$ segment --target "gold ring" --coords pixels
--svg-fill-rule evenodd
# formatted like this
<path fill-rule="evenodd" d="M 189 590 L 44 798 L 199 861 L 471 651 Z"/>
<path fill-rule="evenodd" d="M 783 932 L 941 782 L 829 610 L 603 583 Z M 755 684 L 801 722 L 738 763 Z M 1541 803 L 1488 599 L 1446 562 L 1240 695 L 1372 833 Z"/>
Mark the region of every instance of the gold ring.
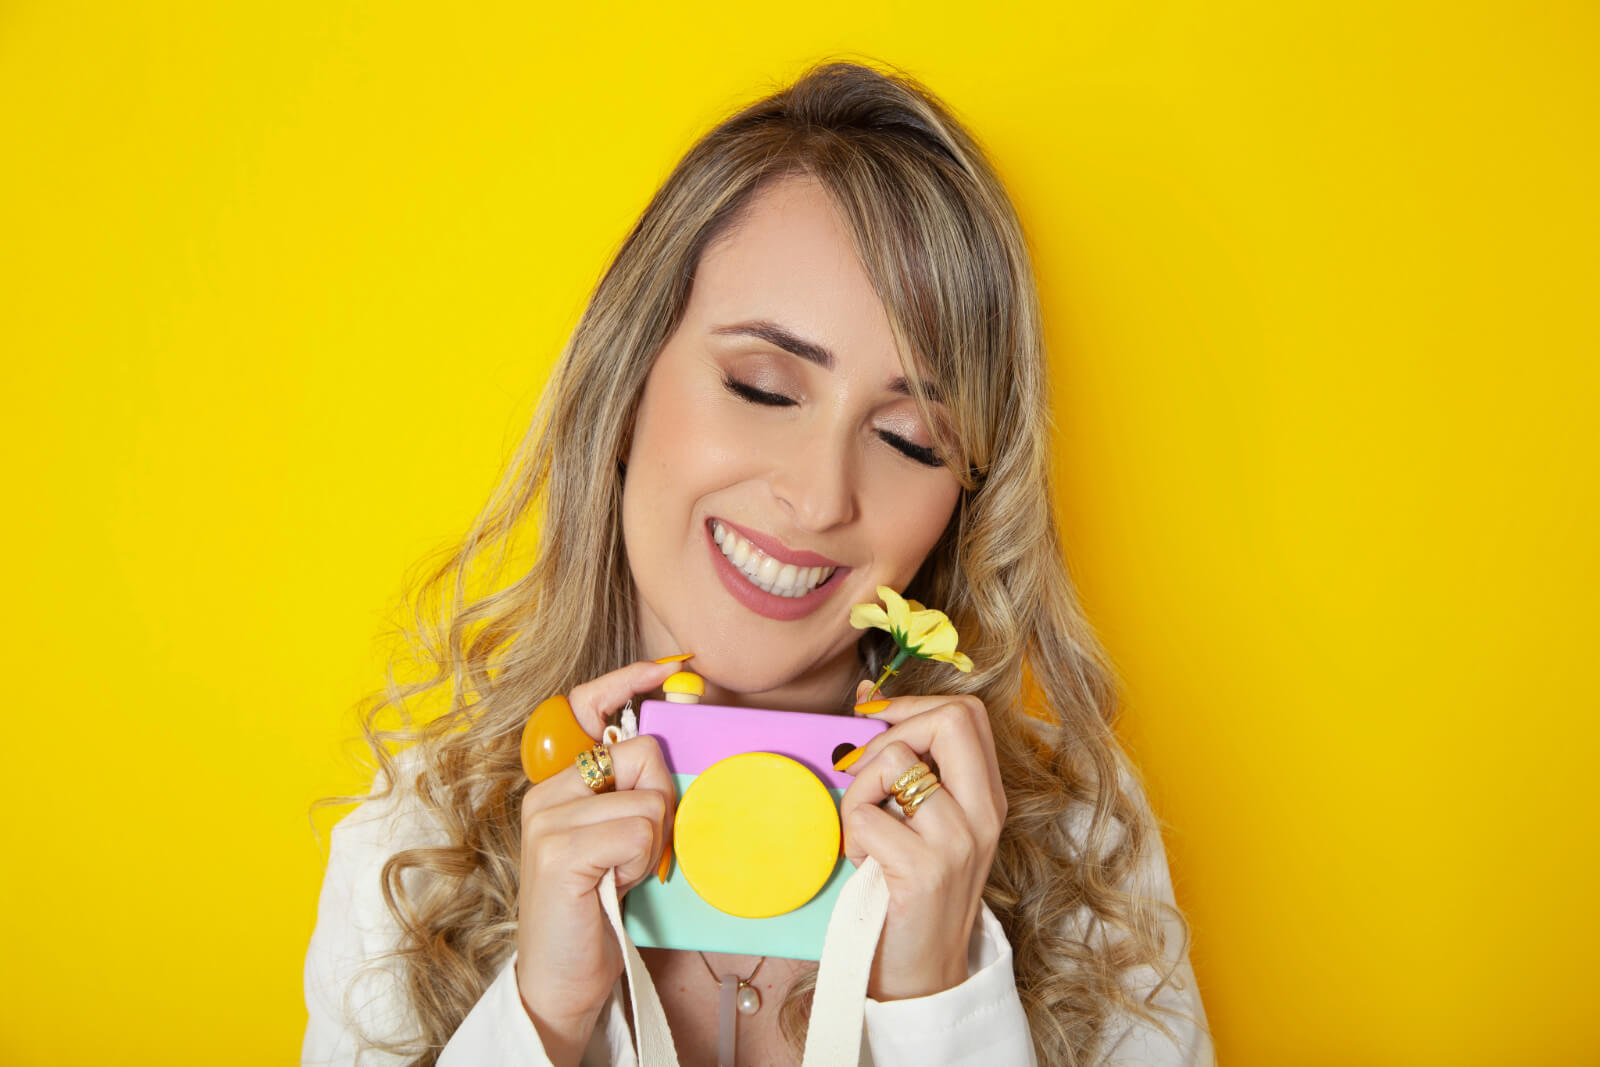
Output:
<path fill-rule="evenodd" d="M 921 776 L 916 778 L 895 793 L 896 798 L 903 806 L 909 804 L 917 798 L 931 792 L 940 786 L 940 781 L 931 771 Z"/>
<path fill-rule="evenodd" d="M 931 783 L 918 794 L 909 800 L 897 797 L 907 820 L 909 821 L 921 805 L 942 786 L 942 782 L 930 774 Z"/>
<path fill-rule="evenodd" d="M 930 773 L 930 769 L 925 762 L 918 761 L 899 776 L 891 787 L 891 791 L 897 795 L 910 784 L 920 778 Z"/>
<path fill-rule="evenodd" d="M 595 794 L 609 793 L 615 789 L 614 766 L 608 748 L 605 744 L 599 744 L 580 753 L 576 758 L 575 762 L 586 786 Z"/>
<path fill-rule="evenodd" d="M 937 774 L 925 762 L 919 761 L 897 778 L 893 786 L 892 791 L 905 816 L 908 821 L 927 798 L 943 786 Z"/>

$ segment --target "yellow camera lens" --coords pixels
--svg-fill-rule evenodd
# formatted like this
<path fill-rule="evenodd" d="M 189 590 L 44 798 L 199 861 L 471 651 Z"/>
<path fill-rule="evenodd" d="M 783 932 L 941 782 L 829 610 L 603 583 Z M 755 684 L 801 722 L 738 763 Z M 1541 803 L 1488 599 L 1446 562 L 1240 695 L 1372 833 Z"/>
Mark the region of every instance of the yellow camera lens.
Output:
<path fill-rule="evenodd" d="M 840 827 L 836 803 L 823 782 L 809 769 L 786 756 L 757 752 L 731 756 L 702 771 L 684 792 L 675 817 L 673 846 L 679 869 L 698 895 L 718 910 L 743 918 L 766 918 L 787 913 L 805 904 L 824 886 L 839 860 Z"/>

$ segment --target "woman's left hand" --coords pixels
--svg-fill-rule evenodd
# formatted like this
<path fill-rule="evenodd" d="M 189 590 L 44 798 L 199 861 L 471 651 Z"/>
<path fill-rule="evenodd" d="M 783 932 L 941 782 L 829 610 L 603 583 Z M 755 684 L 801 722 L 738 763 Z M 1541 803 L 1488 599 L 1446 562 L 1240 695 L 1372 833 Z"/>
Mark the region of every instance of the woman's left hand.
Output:
<path fill-rule="evenodd" d="M 967 979 L 969 941 L 1007 810 L 986 707 L 974 696 L 898 696 L 873 717 L 893 724 L 867 744 L 847 771 L 856 777 L 845 793 L 840 807 L 847 857 L 858 866 L 869 854 L 881 864 L 891 899 L 869 982 L 868 995 L 879 1002 L 925 996 L 954 987 Z M 910 820 L 904 820 L 878 806 L 891 797 L 894 782 L 917 761 L 937 763 L 942 787 L 927 797 Z"/>

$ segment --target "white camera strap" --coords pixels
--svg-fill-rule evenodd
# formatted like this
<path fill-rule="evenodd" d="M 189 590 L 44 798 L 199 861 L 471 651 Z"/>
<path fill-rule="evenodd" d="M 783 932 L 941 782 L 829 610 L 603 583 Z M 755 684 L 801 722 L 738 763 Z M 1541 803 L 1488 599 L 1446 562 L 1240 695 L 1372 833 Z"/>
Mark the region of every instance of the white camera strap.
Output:
<path fill-rule="evenodd" d="M 819 968 L 802 1067 L 831 1067 L 858 1062 L 864 1021 L 864 1005 L 871 967 L 887 910 L 888 892 L 880 864 L 869 856 L 844 884 L 830 917 Z M 614 870 L 605 873 L 599 888 L 603 908 L 622 948 L 634 1015 L 634 1026 L 640 1067 L 677 1067 L 678 1060 L 665 1013 L 643 960 L 623 927 Z"/>
<path fill-rule="evenodd" d="M 830 916 L 810 1018 L 803 1067 L 826 1067 L 859 1062 L 864 1016 L 864 1005 L 873 960 L 886 915 L 889 896 L 881 865 L 869 856 L 845 883 Z"/>

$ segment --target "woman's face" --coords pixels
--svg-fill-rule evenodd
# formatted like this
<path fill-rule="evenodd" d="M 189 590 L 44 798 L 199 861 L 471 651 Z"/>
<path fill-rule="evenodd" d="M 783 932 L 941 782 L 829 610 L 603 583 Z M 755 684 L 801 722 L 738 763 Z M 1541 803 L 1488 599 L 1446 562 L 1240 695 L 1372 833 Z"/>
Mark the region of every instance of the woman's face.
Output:
<path fill-rule="evenodd" d="M 754 199 L 743 222 L 706 251 L 697 269 L 686 313 L 651 369 L 637 413 L 624 483 L 623 528 L 646 655 L 695 654 L 691 667 L 719 691 L 763 698 L 767 706 L 824 709 L 859 675 L 849 609 L 875 599 L 879 584 L 903 591 L 943 531 L 959 498 L 959 482 L 932 454 L 934 439 L 906 389 L 886 313 L 852 248 L 847 230 L 823 188 L 810 178 L 793 178 L 769 186 Z"/>

